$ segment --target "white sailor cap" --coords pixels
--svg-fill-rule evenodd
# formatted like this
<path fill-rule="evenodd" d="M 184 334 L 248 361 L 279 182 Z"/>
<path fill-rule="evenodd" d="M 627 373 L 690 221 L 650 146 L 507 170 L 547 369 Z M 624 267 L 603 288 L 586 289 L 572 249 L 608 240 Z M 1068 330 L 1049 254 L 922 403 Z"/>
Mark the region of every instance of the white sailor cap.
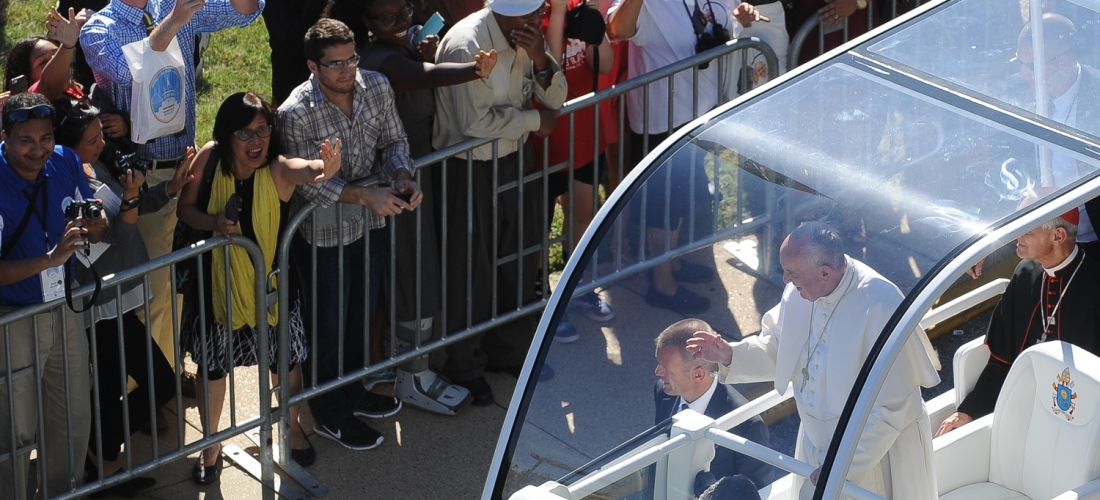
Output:
<path fill-rule="evenodd" d="M 516 17 L 531 14 L 544 5 L 545 0 L 488 0 L 487 4 L 494 13 L 505 16 Z"/>

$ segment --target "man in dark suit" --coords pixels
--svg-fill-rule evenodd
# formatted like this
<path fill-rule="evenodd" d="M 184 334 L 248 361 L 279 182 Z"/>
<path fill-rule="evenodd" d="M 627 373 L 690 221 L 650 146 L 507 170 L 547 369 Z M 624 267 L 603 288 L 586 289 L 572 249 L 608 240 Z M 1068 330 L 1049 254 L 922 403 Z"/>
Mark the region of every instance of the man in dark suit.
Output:
<path fill-rule="evenodd" d="M 1059 14 L 1047 12 L 1042 18 L 1043 32 L 1043 70 L 1046 77 L 1046 89 L 1048 96 L 1047 117 L 1092 135 L 1100 136 L 1100 71 L 1079 62 L 1078 53 L 1084 41 L 1078 39 L 1076 26 L 1067 18 Z M 1081 207 L 1082 216 L 1078 234 L 1078 241 L 1095 258 L 1100 257 L 1100 244 L 1092 221 L 1100 222 L 1100 199 L 1094 199 Z M 1029 22 L 1018 36 L 1017 61 L 1021 64 L 1020 75 L 1030 86 L 1034 87 L 1036 66 L 1033 50 L 1032 26 Z M 1080 170 L 1080 164 L 1070 156 L 1056 151 L 1051 158 L 1054 177 L 1054 186 L 1062 187 L 1078 179 L 1084 172 Z"/>
<path fill-rule="evenodd" d="M 715 377 L 717 365 L 701 360 L 694 359 L 686 347 L 687 341 L 697 331 L 714 332 L 710 325 L 700 319 L 686 319 L 669 326 L 656 339 L 656 355 L 658 363 L 654 374 L 659 378 L 655 387 L 655 423 L 659 423 L 687 408 L 716 419 L 747 403 L 747 399 L 731 386 L 718 383 Z M 760 487 L 771 484 L 773 474 L 772 466 L 722 447 L 716 447 L 715 456 L 710 465 L 710 473 L 714 476 L 708 481 L 696 481 L 697 495 L 715 479 L 742 473 Z M 733 428 L 731 432 L 761 445 L 769 446 L 769 430 L 758 415 Z"/>

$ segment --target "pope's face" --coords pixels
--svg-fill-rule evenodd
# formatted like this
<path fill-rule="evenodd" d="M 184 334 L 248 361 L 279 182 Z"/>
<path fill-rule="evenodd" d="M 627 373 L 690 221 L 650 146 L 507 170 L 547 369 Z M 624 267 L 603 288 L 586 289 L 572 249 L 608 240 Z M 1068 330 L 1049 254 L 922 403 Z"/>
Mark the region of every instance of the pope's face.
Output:
<path fill-rule="evenodd" d="M 658 363 L 654 373 L 661 381 L 664 392 L 671 396 L 682 396 L 687 393 L 693 382 L 693 370 L 686 369 L 684 361 L 678 349 L 672 345 L 658 350 L 656 354 Z"/>
<path fill-rule="evenodd" d="M 793 284 L 801 296 L 808 301 L 814 301 L 829 294 L 832 290 L 829 286 L 830 269 L 825 266 L 814 265 L 809 262 L 800 254 L 791 249 L 786 240 L 780 251 L 780 263 L 783 269 L 783 278 L 785 283 Z"/>

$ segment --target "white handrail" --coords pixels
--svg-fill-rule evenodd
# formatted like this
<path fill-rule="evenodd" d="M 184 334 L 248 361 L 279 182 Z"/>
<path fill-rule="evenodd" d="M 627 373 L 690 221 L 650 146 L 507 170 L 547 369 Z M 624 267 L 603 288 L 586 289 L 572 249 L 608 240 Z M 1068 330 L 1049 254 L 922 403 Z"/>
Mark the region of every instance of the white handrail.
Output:
<path fill-rule="evenodd" d="M 931 310 L 925 314 L 920 323 L 922 328 L 928 328 L 963 312 L 989 299 L 1003 294 L 1009 282 L 1007 278 L 996 279 L 941 306 Z"/>
<path fill-rule="evenodd" d="M 713 427 L 707 431 L 706 436 L 716 444 L 790 472 L 805 478 L 811 476 L 815 469 L 814 467 L 789 456 L 762 445 L 749 441 L 742 437 Z M 845 480 L 844 494 L 857 500 L 884 500 L 883 498 L 863 488 L 849 482 Z"/>
<path fill-rule="evenodd" d="M 657 446 L 651 448 L 629 459 L 596 472 L 570 485 L 568 489 L 574 498 L 583 498 L 615 482 L 628 476 L 636 471 L 655 463 L 662 457 L 676 450 L 689 445 L 692 440 L 688 434 L 680 434 Z"/>

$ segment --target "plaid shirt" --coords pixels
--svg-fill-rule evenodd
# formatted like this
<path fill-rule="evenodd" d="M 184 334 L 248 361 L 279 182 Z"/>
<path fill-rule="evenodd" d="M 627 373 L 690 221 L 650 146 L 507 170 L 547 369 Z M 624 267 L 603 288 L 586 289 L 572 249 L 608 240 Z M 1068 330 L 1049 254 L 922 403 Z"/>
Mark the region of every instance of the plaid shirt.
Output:
<path fill-rule="evenodd" d="M 314 76 L 296 88 L 280 107 L 278 113 L 278 127 L 284 154 L 290 158 L 318 159 L 320 146 L 325 139 L 340 139 L 342 147 L 342 165 L 336 176 L 322 183 L 299 185 L 297 191 L 295 210 L 307 200 L 323 208 L 319 212 L 318 247 L 332 247 L 338 244 L 335 214 L 336 204 L 346 184 L 359 180 L 381 169 L 384 178 L 392 180 L 400 169 L 415 172 L 404 128 L 395 108 L 393 91 L 385 77 L 374 72 L 359 69 L 353 99 L 353 115 L 351 119 L 325 98 Z M 344 206 L 343 211 L 342 240 L 345 245 L 364 236 L 364 211 L 368 216 L 368 229 L 384 228 L 384 218 L 359 207 Z M 300 227 L 300 234 L 311 242 L 313 235 L 312 221 L 308 218 Z"/>
<path fill-rule="evenodd" d="M 147 10 L 158 26 L 166 18 L 175 4 L 174 0 L 149 0 L 145 10 L 132 7 L 119 0 L 111 0 L 109 5 L 92 16 L 80 31 L 80 42 L 89 65 L 94 72 L 97 86 L 106 91 L 117 109 L 129 113 L 131 104 L 132 76 L 125 56 L 121 50 L 124 45 L 147 38 L 147 32 L 143 16 Z M 145 144 L 135 144 L 138 155 L 144 159 L 172 159 L 182 157 L 188 147 L 195 144 L 195 112 L 196 104 L 194 64 L 195 37 L 197 33 L 213 32 L 235 26 L 246 27 L 258 17 L 265 5 L 265 0 L 260 0 L 256 12 L 246 15 L 238 13 L 228 0 L 208 0 L 206 5 L 194 15 L 190 22 L 179 30 L 176 37 L 185 61 L 186 118 L 184 131 L 155 139 Z"/>

